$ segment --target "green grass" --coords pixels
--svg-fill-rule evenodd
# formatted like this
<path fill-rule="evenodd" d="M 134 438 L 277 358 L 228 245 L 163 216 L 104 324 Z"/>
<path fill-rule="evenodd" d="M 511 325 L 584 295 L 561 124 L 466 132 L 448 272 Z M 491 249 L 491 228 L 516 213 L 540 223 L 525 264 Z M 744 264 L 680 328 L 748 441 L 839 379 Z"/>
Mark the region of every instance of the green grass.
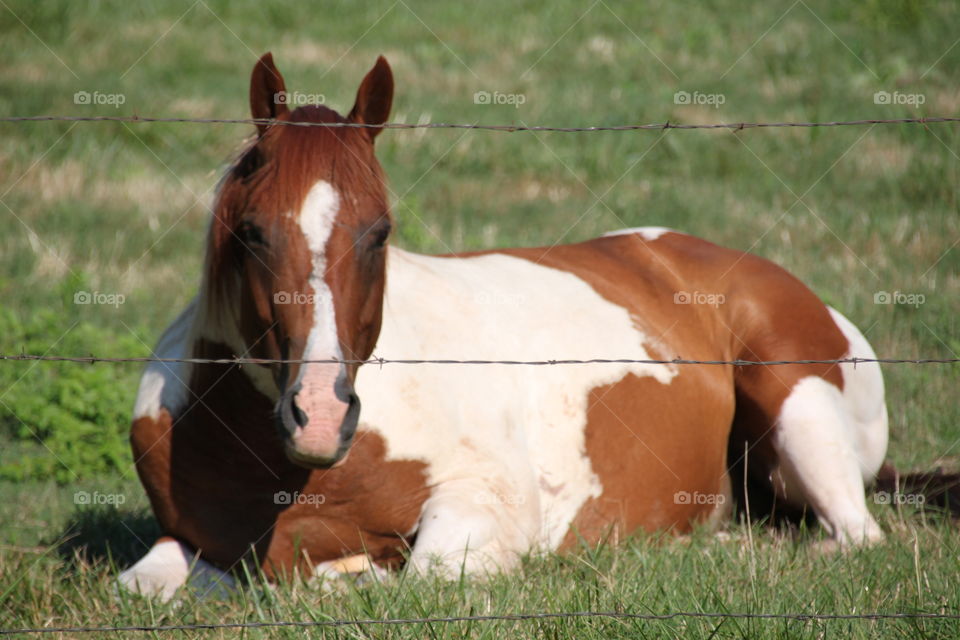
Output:
<path fill-rule="evenodd" d="M 187 600 L 167 606 L 112 592 L 116 568 L 136 559 L 156 531 L 134 482 L 117 480 L 80 484 L 76 490 L 127 495 L 131 502 L 120 507 L 74 508 L 73 489 L 32 482 L 14 492 L 4 489 L 2 514 L 16 537 L 0 556 L 0 571 L 5 589 L 6 627 L 83 624 L 188 624 L 209 621 L 311 620 L 505 614 L 521 611 L 628 611 L 640 613 L 670 612 L 859 613 L 878 611 L 955 611 L 955 565 L 960 543 L 955 531 L 942 518 L 924 522 L 910 514 L 876 511 L 891 537 L 883 545 L 839 555 L 820 552 L 817 532 L 779 533 L 761 528 L 734 527 L 726 540 L 702 532 L 681 540 L 665 537 L 637 537 L 617 547 L 601 545 L 568 555 L 527 558 L 514 575 L 449 583 L 394 574 L 383 583 L 322 585 L 287 582 L 270 591 L 254 583 L 227 599 Z M 706 636 L 719 625 L 721 637 L 817 637 L 825 631 L 852 637 L 883 635 L 946 637 L 957 630 L 943 621 L 901 622 L 673 621 L 657 622 L 571 620 L 435 625 L 437 635 L 501 637 L 505 634 L 563 637 L 607 637 L 611 634 Z M 424 627 L 376 628 L 367 634 L 344 632 L 350 635 L 385 637 L 423 637 Z M 261 632 L 270 637 L 295 637 L 296 629 Z M 38 545 L 30 544 L 40 526 L 47 536 Z M 207 634 L 232 638 L 232 631 Z"/>
<path fill-rule="evenodd" d="M 592 5 L 565 0 L 549 3 L 290 4 L 260 3 L 10 2 L 0 9 L 0 115 L 103 114 L 247 118 L 247 78 L 257 55 L 271 49 L 291 91 L 322 94 L 333 107 L 348 111 L 361 76 L 381 52 L 390 59 L 398 83 L 393 120 L 569 125 L 780 120 L 828 120 L 959 114 L 960 47 L 954 47 L 959 7 L 951 2 L 755 3 Z M 390 179 L 400 246 L 435 251 L 581 240 L 623 226 L 666 225 L 771 258 L 791 270 L 863 329 L 881 357 L 953 357 L 959 352 L 960 249 L 958 126 L 934 125 L 799 129 L 568 134 L 390 130 L 378 139 L 378 154 Z M 819 556 L 810 546 L 761 530 L 745 545 L 746 529 L 735 525 L 732 542 L 661 543 L 635 539 L 619 548 L 527 561 L 521 574 L 484 583 L 375 585 L 330 595 L 295 586 L 246 592 L 230 602 L 165 607 L 112 597 L 110 556 L 121 567 L 135 558 L 154 528 L 128 457 L 100 468 L 79 457 L 0 483 L 0 626 L 371 616 L 576 609 L 782 611 L 956 610 L 957 542 L 949 523 L 881 514 L 890 542 L 845 556 Z M 250 128 L 233 125 L 0 123 L 0 297 L 5 315 L 0 350 L 109 355 L 143 354 L 196 290 L 211 188 Z M 124 397 L 131 407 L 139 366 L 0 364 L 0 469 L 64 452 L 49 434 L 61 409 L 121 439 L 126 426 L 104 408 L 87 415 L 59 392 L 85 381 L 95 400 Z M 890 459 L 901 468 L 956 466 L 960 428 L 957 366 L 885 366 L 891 417 Z M 465 636 L 709 636 L 711 623 L 567 621 L 333 632 L 329 635 Z M 717 636 L 956 635 L 956 628 L 937 623 L 738 623 L 721 624 Z M 81 487 L 129 497 L 119 512 L 81 510 L 71 499 Z M 119 307 L 72 304 L 76 290 L 122 293 Z M 876 291 L 919 293 L 927 300 L 919 307 L 873 304 Z M 76 91 L 124 94 L 121 108 L 73 104 Z M 724 95 L 721 107 L 674 104 L 676 91 Z M 925 96 L 922 106 L 874 104 L 877 90 Z M 474 104 L 477 91 L 524 95 L 522 106 Z M 41 433 L 46 445 L 18 436 L 25 429 Z M 254 632 L 274 638 L 295 631 Z"/>
<path fill-rule="evenodd" d="M 822 553 L 817 545 L 818 531 L 773 532 L 762 527 L 735 526 L 725 540 L 701 531 L 686 539 L 640 535 L 618 546 L 603 544 L 563 556 L 528 557 L 513 575 L 449 582 L 393 574 L 382 581 L 309 584 L 291 581 L 266 590 L 255 580 L 228 598 L 185 599 L 165 605 L 114 592 L 115 569 L 137 558 L 155 529 L 142 504 L 74 510 L 72 492 L 35 482 L 20 489 L 34 499 L 19 508 L 25 527 L 47 526 L 44 545 L 7 547 L 0 556 L 0 575 L 6 588 L 3 627 L 53 626 L 83 624 L 153 625 L 288 620 L 376 619 L 505 614 L 542 611 L 627 611 L 646 614 L 673 612 L 760 612 L 769 614 L 899 612 L 955 612 L 956 562 L 960 539 L 944 519 L 926 521 L 890 510 L 876 512 L 891 537 L 881 545 L 844 554 Z M 945 621 L 836 621 L 826 622 L 715 620 L 626 621 L 582 619 L 557 621 L 484 622 L 316 631 L 316 635 L 359 637 L 563 637 L 706 637 L 716 630 L 719 637 L 852 637 L 954 637 L 957 624 Z M 133 482 L 83 484 L 81 490 L 137 494 Z M 259 637 L 300 637 L 296 628 L 249 632 Z M 235 631 L 203 632 L 208 637 L 235 637 Z"/>

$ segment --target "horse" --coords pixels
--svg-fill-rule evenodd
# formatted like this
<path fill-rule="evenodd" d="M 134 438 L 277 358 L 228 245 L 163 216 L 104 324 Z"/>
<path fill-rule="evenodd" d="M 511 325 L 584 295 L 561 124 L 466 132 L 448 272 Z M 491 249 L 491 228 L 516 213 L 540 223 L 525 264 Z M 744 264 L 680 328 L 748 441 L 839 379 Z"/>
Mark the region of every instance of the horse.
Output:
<path fill-rule="evenodd" d="M 625 229 L 575 244 L 424 256 L 389 245 L 392 221 L 385 176 L 373 148 L 392 107 L 394 75 L 382 55 L 362 80 L 348 116 L 318 104 L 288 108 L 284 81 L 269 52 L 255 63 L 249 99 L 257 135 L 227 171 L 215 194 L 199 293 L 160 338 L 155 355 L 178 362 L 151 362 L 142 374 L 130 439 L 137 471 L 163 533 L 151 550 L 119 577 L 132 590 L 169 597 L 189 579 L 224 581 L 239 563 L 249 563 L 271 581 L 292 575 L 394 567 L 449 576 L 509 571 L 525 553 L 568 549 L 641 531 L 685 532 L 729 520 L 741 470 L 750 484 L 782 506 L 813 513 L 834 545 L 845 547 L 878 542 L 884 535 L 865 505 L 865 489 L 875 478 L 887 451 L 888 423 L 881 369 L 873 362 L 735 366 L 731 361 L 874 359 L 874 352 L 859 330 L 794 276 L 766 259 L 665 228 Z M 553 366 L 368 364 L 373 354 L 382 359 L 614 360 Z M 225 365 L 181 360 L 236 358 L 265 360 Z M 728 364 L 682 365 L 677 357 Z"/>

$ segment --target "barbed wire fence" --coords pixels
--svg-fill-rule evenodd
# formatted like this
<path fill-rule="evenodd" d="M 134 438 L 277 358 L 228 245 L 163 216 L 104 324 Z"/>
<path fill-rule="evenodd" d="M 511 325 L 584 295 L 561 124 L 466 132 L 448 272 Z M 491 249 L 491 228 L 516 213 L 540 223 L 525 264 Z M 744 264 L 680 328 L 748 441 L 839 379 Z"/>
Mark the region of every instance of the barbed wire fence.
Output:
<path fill-rule="evenodd" d="M 698 123 L 686 124 L 667 121 L 659 123 L 571 127 L 509 124 L 491 125 L 472 123 L 396 123 L 370 124 L 350 122 L 316 122 L 247 118 L 199 118 L 157 117 L 133 115 L 127 116 L 90 116 L 39 115 L 35 116 L 10 116 L 0 117 L 0 123 L 61 122 L 173 123 L 275 125 L 296 127 L 394 129 L 465 129 L 506 132 L 537 132 L 582 133 L 620 131 L 665 130 L 701 130 L 706 129 L 737 130 L 771 128 L 815 128 L 878 125 L 922 125 L 960 122 L 960 117 L 932 117 L 801 122 L 797 121 L 773 122 Z"/>
<path fill-rule="evenodd" d="M 0 628 L 0 636 L 15 635 L 112 633 L 143 633 L 284 628 L 336 628 L 548 620 L 597 619 L 644 621 L 648 622 L 678 620 L 777 620 L 798 622 L 960 620 L 960 613 L 942 610 L 938 612 L 872 612 L 855 614 L 708 612 L 637 613 L 620 611 L 584 611 L 373 619 L 292 620 L 156 625 L 12 628 Z M 576 133 L 681 130 L 739 130 L 772 128 L 808 128 L 880 125 L 921 125 L 959 123 L 960 117 L 933 117 L 806 122 L 751 122 L 690 124 L 666 122 L 659 123 L 571 127 L 509 124 L 491 125 L 472 123 L 386 123 L 379 125 L 345 122 L 322 123 L 250 118 L 179 118 L 140 116 L 87 116 L 40 115 L 0 117 L 0 123 L 87 122 L 277 125 L 301 127 L 399 129 L 467 129 L 509 133 L 520 132 Z M 699 365 L 730 366 L 829 365 L 874 363 L 881 364 L 960 364 L 960 358 L 858 358 L 775 360 L 724 360 L 608 358 L 521 360 L 467 359 L 399 359 L 376 357 L 361 360 L 353 359 L 185 358 L 82 356 L 0 353 L 0 362 L 59 362 L 94 365 L 100 363 L 178 363 L 228 365 L 302 364 L 413 365 L 475 365 L 542 366 L 609 364 Z"/>
<path fill-rule="evenodd" d="M 848 614 L 786 613 L 778 614 L 722 612 L 677 612 L 665 614 L 648 614 L 613 611 L 580 611 L 576 612 L 546 612 L 522 614 L 480 615 L 375 619 L 338 619 L 311 621 L 284 621 L 190 624 L 174 625 L 145 625 L 81 627 L 50 627 L 11 629 L 0 629 L 0 635 L 26 634 L 132 632 L 151 633 L 169 631 L 235 630 L 281 628 L 323 628 L 364 627 L 461 623 L 466 622 L 496 622 L 576 619 L 609 619 L 653 622 L 689 619 L 712 620 L 736 619 L 741 620 L 777 620 L 799 622 L 870 621 L 960 620 L 960 613 L 876 613 Z"/>
<path fill-rule="evenodd" d="M 43 355 L 31 354 L 0 354 L 0 361 L 38 361 L 94 364 L 99 363 L 168 363 L 237 365 L 250 364 L 260 365 L 279 364 L 332 364 L 381 366 L 390 364 L 413 365 L 475 365 L 540 366 L 610 364 L 677 365 L 775 366 L 782 365 L 826 365 L 875 363 L 880 364 L 960 364 L 960 358 L 869 358 L 853 357 L 830 359 L 770 360 L 698 360 L 678 358 L 670 359 L 595 358 L 585 359 L 501 360 L 481 359 L 399 359 L 376 357 L 365 359 L 330 358 L 326 359 L 283 359 L 242 357 L 224 358 L 119 357 Z"/>

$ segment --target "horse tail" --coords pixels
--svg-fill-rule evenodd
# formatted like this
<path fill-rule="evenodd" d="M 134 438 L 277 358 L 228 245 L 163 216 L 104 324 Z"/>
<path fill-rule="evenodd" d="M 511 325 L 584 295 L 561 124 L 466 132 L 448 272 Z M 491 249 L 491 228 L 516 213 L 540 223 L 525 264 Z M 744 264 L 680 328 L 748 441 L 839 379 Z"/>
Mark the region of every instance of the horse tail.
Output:
<path fill-rule="evenodd" d="M 878 472 L 874 488 L 876 502 L 894 505 L 907 504 L 922 506 L 927 509 L 941 510 L 955 517 L 960 517 L 960 472 L 945 472 L 942 467 L 926 472 L 901 472 L 888 462 L 883 464 Z"/>

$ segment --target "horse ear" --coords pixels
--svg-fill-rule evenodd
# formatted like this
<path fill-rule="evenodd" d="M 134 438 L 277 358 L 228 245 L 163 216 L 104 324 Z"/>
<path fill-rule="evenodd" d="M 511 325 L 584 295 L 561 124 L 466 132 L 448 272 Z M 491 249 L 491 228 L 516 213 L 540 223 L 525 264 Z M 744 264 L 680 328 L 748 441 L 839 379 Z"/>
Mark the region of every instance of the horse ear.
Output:
<path fill-rule="evenodd" d="M 381 125 L 387 121 L 391 109 L 394 87 L 392 71 L 387 61 L 383 56 L 379 56 L 374 66 L 367 74 L 359 87 L 355 104 L 349 115 L 348 119 L 353 122 L 374 125 Z M 378 128 L 365 128 L 368 135 L 372 141 L 382 130 Z"/>
<path fill-rule="evenodd" d="M 254 119 L 275 119 L 289 112 L 286 102 L 286 90 L 283 78 L 273 61 L 272 55 L 269 51 L 261 57 L 255 65 L 251 76 L 250 95 L 251 114 Z M 265 124 L 257 124 L 258 135 L 262 136 L 270 126 Z"/>

